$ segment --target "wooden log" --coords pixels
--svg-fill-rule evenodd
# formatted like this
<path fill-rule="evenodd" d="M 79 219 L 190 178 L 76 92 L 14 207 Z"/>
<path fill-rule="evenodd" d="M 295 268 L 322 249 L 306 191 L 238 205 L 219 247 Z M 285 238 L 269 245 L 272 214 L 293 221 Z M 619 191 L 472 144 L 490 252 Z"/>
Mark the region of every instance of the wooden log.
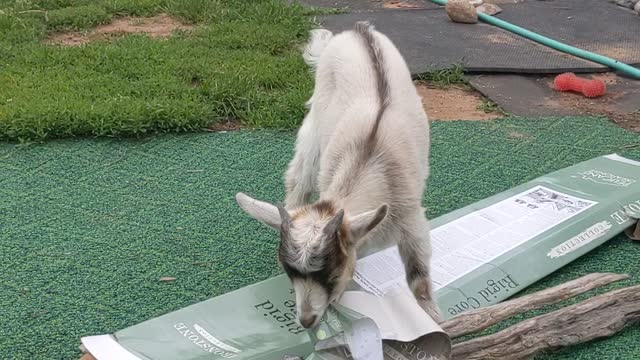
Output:
<path fill-rule="evenodd" d="M 630 278 L 625 274 L 603 273 L 594 273 L 582 277 L 538 292 L 500 303 L 495 305 L 466 312 L 452 318 L 440 324 L 441 328 L 452 338 L 480 331 L 503 320 L 520 313 L 540 308 L 545 305 L 553 304 L 575 296 L 604 285 Z"/>
<path fill-rule="evenodd" d="M 577 304 L 526 320 L 499 332 L 486 336 L 477 338 L 454 345 L 452 351 L 452 359 L 478 360 L 509 359 L 526 359 L 546 350 L 550 350 L 586 342 L 597 339 L 611 336 L 625 327 L 633 324 L 640 323 L 640 285 L 624 288 L 590 298 Z"/>

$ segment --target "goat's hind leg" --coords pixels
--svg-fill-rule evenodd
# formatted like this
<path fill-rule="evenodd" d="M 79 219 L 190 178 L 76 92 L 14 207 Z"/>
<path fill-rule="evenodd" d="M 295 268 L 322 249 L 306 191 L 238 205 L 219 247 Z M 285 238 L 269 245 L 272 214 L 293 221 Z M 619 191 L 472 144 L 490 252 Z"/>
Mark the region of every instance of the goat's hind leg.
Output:
<path fill-rule="evenodd" d="M 439 324 L 442 320 L 439 309 L 434 299 L 429 265 L 431 254 L 429 228 L 427 220 L 421 211 L 415 217 L 414 223 L 412 227 L 404 231 L 404 237 L 398 242 L 399 251 L 405 267 L 406 277 L 408 284 L 420 306 L 424 309 L 431 318 Z"/>

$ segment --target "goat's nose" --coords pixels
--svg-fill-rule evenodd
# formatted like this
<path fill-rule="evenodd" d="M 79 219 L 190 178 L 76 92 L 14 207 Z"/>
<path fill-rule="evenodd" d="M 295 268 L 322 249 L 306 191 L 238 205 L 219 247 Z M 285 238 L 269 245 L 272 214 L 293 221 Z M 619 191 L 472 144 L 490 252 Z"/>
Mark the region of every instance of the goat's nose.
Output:
<path fill-rule="evenodd" d="M 312 315 L 312 316 L 301 318 L 300 322 L 303 327 L 308 329 L 309 328 L 313 326 L 315 324 L 317 317 L 316 315 Z"/>

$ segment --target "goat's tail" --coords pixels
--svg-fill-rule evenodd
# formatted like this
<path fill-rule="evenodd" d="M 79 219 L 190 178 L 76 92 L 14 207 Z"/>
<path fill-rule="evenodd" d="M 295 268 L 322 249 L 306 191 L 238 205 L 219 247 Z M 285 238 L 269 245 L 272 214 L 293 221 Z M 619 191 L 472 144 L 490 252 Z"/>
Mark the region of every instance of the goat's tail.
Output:
<path fill-rule="evenodd" d="M 379 107 L 374 124 L 372 128 L 367 141 L 369 145 L 364 148 L 372 149 L 376 141 L 378 129 L 382 118 L 390 102 L 390 87 L 385 69 L 381 46 L 376 38 L 374 31 L 374 27 L 367 22 L 356 22 L 354 30 L 362 39 L 369 54 L 376 78 L 376 82 L 377 94 L 379 102 Z"/>
<path fill-rule="evenodd" d="M 310 39 L 304 48 L 303 53 L 303 57 L 306 63 L 310 66 L 312 70 L 315 70 L 320 57 L 322 53 L 330 41 L 334 34 L 330 31 L 325 29 L 315 29 L 310 31 Z"/>

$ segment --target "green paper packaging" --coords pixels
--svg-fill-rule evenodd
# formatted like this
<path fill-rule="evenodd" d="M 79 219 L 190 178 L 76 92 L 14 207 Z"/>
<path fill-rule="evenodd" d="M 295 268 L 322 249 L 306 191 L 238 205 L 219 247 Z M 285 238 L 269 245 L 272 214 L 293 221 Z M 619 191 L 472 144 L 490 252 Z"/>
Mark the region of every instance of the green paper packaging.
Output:
<path fill-rule="evenodd" d="M 99 360 L 161 360 L 240 359 L 273 360 L 296 359 L 328 360 L 344 358 L 346 354 L 388 359 L 427 359 L 429 354 L 447 357 L 450 350 L 449 340 L 424 312 L 416 312 L 413 307 L 396 245 L 385 249 L 370 249 L 359 258 L 353 281 L 343 300 L 330 308 L 317 329 L 305 331 L 295 321 L 295 302 L 289 280 L 283 275 L 237 290 L 107 335 L 90 336 L 82 339 L 84 348 Z M 432 255 L 431 269 L 437 301 L 445 319 L 469 310 L 498 303 L 595 248 L 635 224 L 640 216 L 640 163 L 612 153 L 546 175 L 435 219 L 431 220 Z M 413 317 L 414 323 L 406 322 L 407 332 L 393 320 Z M 362 344 L 374 349 L 365 356 Z M 384 310 L 371 312 L 376 306 Z"/>

